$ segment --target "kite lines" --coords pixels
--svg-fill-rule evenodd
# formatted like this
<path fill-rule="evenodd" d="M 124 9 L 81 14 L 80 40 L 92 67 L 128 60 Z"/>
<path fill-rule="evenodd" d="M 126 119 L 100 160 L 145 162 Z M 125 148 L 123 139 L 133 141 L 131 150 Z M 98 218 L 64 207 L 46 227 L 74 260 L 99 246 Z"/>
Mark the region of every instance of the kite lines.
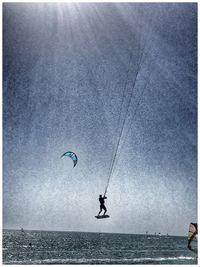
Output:
<path fill-rule="evenodd" d="M 131 55 L 129 63 L 129 66 L 126 73 L 126 77 L 125 84 L 123 90 L 122 100 L 120 108 L 118 123 L 117 125 L 121 125 L 122 126 L 118 127 L 117 139 L 116 143 L 113 148 L 112 154 L 112 158 L 110 167 L 104 195 L 106 195 L 109 185 L 111 179 L 113 175 L 116 164 L 119 157 L 119 151 L 122 146 L 122 137 L 124 133 L 125 128 L 125 124 L 127 120 L 128 115 L 130 112 L 131 105 L 133 97 L 134 94 L 133 94 L 138 76 L 139 73 L 141 69 L 141 67 L 143 63 L 144 52 L 144 48 L 143 48 L 140 55 L 137 65 L 136 73 L 132 83 L 130 94 L 128 101 L 126 101 L 126 96 L 128 92 L 128 84 L 129 76 L 131 72 L 131 63 L 133 59 L 133 55 Z M 135 116 L 137 112 L 138 108 L 140 104 L 146 88 L 149 81 L 149 78 L 148 78 L 140 93 L 138 98 L 136 99 L 136 103 L 134 109 L 134 111 L 131 116 L 132 122 L 133 122 Z M 130 123 L 124 139 L 124 142 L 128 133 L 131 128 L 132 124 L 133 123 Z M 122 115 L 124 106 L 125 106 L 125 109 L 124 116 Z"/>

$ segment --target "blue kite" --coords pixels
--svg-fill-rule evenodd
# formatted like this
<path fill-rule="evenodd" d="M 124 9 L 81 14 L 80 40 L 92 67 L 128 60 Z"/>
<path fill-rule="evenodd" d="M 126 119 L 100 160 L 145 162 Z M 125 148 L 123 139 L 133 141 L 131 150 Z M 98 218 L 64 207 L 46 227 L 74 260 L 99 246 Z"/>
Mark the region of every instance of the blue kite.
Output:
<path fill-rule="evenodd" d="M 62 159 L 63 156 L 67 156 L 71 158 L 73 160 L 74 166 L 75 167 L 77 163 L 78 159 L 75 153 L 70 151 L 68 151 L 64 153 L 61 157 Z"/>

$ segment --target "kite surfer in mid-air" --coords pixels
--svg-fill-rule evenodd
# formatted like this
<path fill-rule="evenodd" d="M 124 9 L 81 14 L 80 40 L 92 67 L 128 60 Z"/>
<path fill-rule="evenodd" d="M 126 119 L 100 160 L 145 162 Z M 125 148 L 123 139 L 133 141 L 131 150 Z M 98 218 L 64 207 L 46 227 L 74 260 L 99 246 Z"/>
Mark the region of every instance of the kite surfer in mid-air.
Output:
<path fill-rule="evenodd" d="M 102 195 L 99 195 L 100 209 L 100 210 L 98 214 L 98 217 L 102 211 L 103 210 L 104 210 L 104 214 L 103 215 L 105 215 L 105 214 L 107 211 L 107 210 L 104 204 L 105 203 L 105 199 L 107 199 L 107 198 L 104 194 L 103 198 Z"/>

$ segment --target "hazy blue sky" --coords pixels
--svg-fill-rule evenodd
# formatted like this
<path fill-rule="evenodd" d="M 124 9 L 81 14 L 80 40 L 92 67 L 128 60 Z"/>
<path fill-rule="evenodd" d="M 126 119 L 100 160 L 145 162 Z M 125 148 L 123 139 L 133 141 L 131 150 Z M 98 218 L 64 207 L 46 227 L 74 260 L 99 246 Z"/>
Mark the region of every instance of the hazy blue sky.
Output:
<path fill-rule="evenodd" d="M 3 228 L 17 228 L 49 230 L 68 230 L 137 233 L 156 232 L 183 235 L 187 234 L 189 222 L 197 220 L 197 77 L 197 5 L 193 3 L 148 4 L 122 3 L 57 3 L 53 4 L 41 3 L 3 3 L 3 125 L 4 129 L 3 172 Z M 106 205 L 110 219 L 97 221 L 94 217 L 99 211 L 98 195 L 104 192 L 113 158 L 117 151 L 113 172 L 108 188 Z M 67 150 L 76 152 L 79 161 L 75 169 L 70 158 L 59 158 Z"/>

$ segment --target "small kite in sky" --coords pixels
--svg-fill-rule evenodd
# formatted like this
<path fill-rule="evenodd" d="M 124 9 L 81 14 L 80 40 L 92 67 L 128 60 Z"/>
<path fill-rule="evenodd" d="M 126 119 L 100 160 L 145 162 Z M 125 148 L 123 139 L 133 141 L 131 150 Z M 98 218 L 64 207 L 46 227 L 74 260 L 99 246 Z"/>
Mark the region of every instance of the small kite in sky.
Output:
<path fill-rule="evenodd" d="M 77 163 L 78 159 L 75 153 L 70 151 L 68 151 L 64 153 L 61 157 L 62 159 L 63 156 L 67 156 L 71 158 L 73 160 L 74 166 L 75 167 Z"/>

